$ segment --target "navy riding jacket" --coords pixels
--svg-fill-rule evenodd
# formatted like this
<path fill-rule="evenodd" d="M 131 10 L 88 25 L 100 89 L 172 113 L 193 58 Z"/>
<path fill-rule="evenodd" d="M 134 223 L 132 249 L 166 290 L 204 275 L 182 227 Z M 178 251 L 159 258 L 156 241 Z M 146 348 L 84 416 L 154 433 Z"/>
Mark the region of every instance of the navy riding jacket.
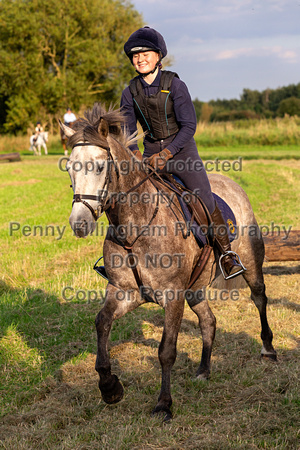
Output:
<path fill-rule="evenodd" d="M 184 184 L 202 198 L 205 202 L 211 214 L 215 207 L 215 202 L 211 190 L 210 184 L 202 161 L 198 153 L 196 143 L 193 137 L 196 130 L 197 123 L 195 111 L 189 92 L 185 83 L 178 78 L 174 76 L 170 90 L 170 95 L 173 101 L 174 113 L 180 130 L 175 134 L 163 140 L 153 140 L 148 134 L 144 138 L 144 151 L 143 156 L 148 157 L 163 150 L 165 147 L 172 152 L 173 158 L 168 161 L 163 171 L 173 174 L 180 178 Z M 134 108 L 133 98 L 129 86 L 122 92 L 121 105 L 122 111 L 124 112 L 127 120 L 127 124 L 130 133 L 134 133 L 137 129 L 137 119 Z M 160 84 L 161 71 L 159 70 L 157 76 L 151 85 L 148 85 L 140 75 L 140 79 L 146 96 L 156 94 Z M 131 150 L 138 150 L 138 144 L 130 146 Z"/>
<path fill-rule="evenodd" d="M 170 95 L 174 103 L 174 109 L 176 120 L 180 128 L 177 134 L 173 136 L 172 142 L 168 144 L 168 148 L 171 152 L 174 155 L 180 151 L 193 137 L 196 130 L 197 123 L 195 111 L 188 89 L 184 82 L 175 76 L 171 84 Z M 127 118 L 127 123 L 130 133 L 134 133 L 137 129 L 137 120 L 134 109 L 133 97 L 128 86 L 122 93 L 121 102 L 121 107 Z M 151 85 L 148 85 L 144 80 L 142 76 L 139 77 L 144 90 L 145 96 L 156 94 L 160 83 L 161 71 L 159 70 L 155 79 Z M 146 135 L 144 141 L 145 150 L 147 150 L 147 142 L 153 142 L 150 137 Z M 138 146 L 136 145 L 131 147 L 131 150 L 137 150 Z"/>

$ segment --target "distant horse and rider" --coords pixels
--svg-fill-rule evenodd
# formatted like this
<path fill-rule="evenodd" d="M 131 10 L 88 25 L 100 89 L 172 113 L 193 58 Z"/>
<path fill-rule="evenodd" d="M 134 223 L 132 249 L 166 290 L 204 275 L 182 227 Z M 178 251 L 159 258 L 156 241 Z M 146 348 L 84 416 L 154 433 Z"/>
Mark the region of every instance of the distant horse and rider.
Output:
<path fill-rule="evenodd" d="M 44 131 L 44 130 L 40 122 L 37 122 L 35 130 L 35 132 L 30 138 L 30 146 L 29 150 L 34 152 L 35 155 L 41 156 L 41 148 L 43 147 L 46 156 L 48 154 L 47 145 L 46 145 L 48 141 L 48 132 Z"/>
<path fill-rule="evenodd" d="M 35 131 L 30 138 L 30 146 L 29 150 L 34 152 L 35 155 L 41 156 L 41 148 L 44 148 L 45 155 L 49 154 L 47 148 L 48 136 L 48 132 L 44 131 L 43 127 L 39 120 L 36 124 Z M 68 109 L 64 115 L 64 125 L 68 126 L 69 128 L 73 128 L 74 123 L 77 119 L 75 115 L 70 108 L 66 108 Z M 63 147 L 64 153 L 66 156 L 68 155 L 67 144 L 68 139 L 63 130 L 60 127 L 60 133 L 61 143 Z"/>

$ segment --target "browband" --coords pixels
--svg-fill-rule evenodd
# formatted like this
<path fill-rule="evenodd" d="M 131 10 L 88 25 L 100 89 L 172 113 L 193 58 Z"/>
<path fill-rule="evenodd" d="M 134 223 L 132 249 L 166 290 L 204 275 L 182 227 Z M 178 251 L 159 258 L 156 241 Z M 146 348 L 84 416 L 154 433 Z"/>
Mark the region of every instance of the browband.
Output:
<path fill-rule="evenodd" d="M 72 146 L 72 150 L 74 147 L 81 146 L 96 146 L 96 145 L 86 142 L 82 143 L 78 143 Z M 109 146 L 102 146 L 102 144 L 100 148 L 102 148 L 106 150 L 109 150 L 110 149 Z M 98 145 L 97 147 L 99 147 Z"/>

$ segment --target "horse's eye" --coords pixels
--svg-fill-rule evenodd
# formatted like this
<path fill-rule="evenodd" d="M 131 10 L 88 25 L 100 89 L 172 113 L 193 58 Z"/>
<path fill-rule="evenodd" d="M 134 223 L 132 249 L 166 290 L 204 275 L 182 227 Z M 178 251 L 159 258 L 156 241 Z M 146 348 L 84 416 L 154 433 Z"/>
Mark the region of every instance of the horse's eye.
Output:
<path fill-rule="evenodd" d="M 71 167 L 72 165 L 69 160 L 68 162 L 67 160 L 65 168 L 67 172 L 68 171 L 72 168 Z"/>
<path fill-rule="evenodd" d="M 101 165 L 98 163 L 97 162 L 96 169 L 96 175 L 102 174 L 101 173 L 103 170 L 104 165 L 103 164 Z"/>

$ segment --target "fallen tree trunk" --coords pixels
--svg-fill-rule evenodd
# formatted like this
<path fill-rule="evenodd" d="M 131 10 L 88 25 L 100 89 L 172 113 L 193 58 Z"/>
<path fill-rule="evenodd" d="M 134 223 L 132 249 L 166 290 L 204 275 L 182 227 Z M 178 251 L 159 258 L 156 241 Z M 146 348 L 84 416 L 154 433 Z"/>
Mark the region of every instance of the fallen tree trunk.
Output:
<path fill-rule="evenodd" d="M 286 233 L 280 232 L 279 234 L 278 232 L 264 236 L 263 238 L 265 245 L 265 255 L 266 261 L 300 261 L 300 231 L 296 230 L 294 231 L 290 231 L 287 238 Z"/>
<path fill-rule="evenodd" d="M 16 161 L 20 161 L 21 159 L 20 154 L 17 152 L 13 153 L 5 154 L 0 154 L 0 161 L 3 160 L 8 160 L 10 162 Z"/>

